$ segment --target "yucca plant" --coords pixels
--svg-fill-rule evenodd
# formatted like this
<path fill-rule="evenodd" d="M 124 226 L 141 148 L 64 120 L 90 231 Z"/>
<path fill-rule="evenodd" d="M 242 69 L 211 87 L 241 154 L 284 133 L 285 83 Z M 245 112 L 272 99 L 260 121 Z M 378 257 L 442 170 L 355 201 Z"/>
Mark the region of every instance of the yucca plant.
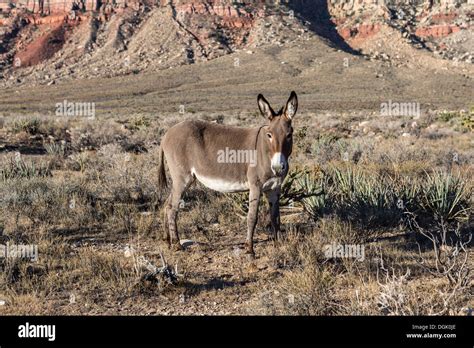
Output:
<path fill-rule="evenodd" d="M 330 184 L 328 175 L 321 171 L 318 176 L 314 174 L 306 175 L 299 179 L 297 184 L 305 191 L 319 193 L 302 199 L 301 202 L 304 210 L 315 220 L 321 217 L 326 211 L 330 209 L 330 198 L 333 194 L 333 188 Z"/>
<path fill-rule="evenodd" d="M 335 211 L 342 217 L 362 224 L 367 227 L 371 227 L 379 225 L 387 226 L 394 225 L 400 222 L 402 212 L 397 206 L 398 201 L 392 180 L 385 176 L 365 173 L 361 170 L 348 166 L 343 169 L 336 168 L 332 168 L 331 175 L 334 188 L 334 197 Z"/>
<path fill-rule="evenodd" d="M 301 204 L 303 200 L 321 195 L 322 191 L 321 187 L 317 185 L 317 178 L 322 174 L 318 168 L 311 168 L 305 167 L 303 168 L 297 168 L 288 174 L 282 185 L 280 199 L 280 206 L 289 206 L 293 207 L 297 204 Z"/>
<path fill-rule="evenodd" d="M 289 173 L 282 184 L 280 199 L 280 207 L 290 207 L 294 208 L 297 205 L 302 205 L 304 208 L 304 200 L 321 195 L 322 191 L 321 187 L 316 184 L 316 180 L 317 170 L 308 168 L 296 168 Z M 240 216 L 246 216 L 248 212 L 248 193 L 242 193 L 236 194 L 235 193 L 226 195 Z M 308 183 L 312 181 L 312 185 Z"/>
<path fill-rule="evenodd" d="M 65 143 L 57 142 L 51 142 L 49 143 L 45 143 L 44 146 L 45 149 L 48 154 L 54 156 L 64 157 L 66 153 L 66 145 Z"/>
<path fill-rule="evenodd" d="M 6 165 L 0 168 L 0 178 L 4 181 L 12 179 L 20 178 L 24 178 L 28 179 L 36 177 L 42 177 L 51 176 L 51 172 L 47 163 L 40 162 L 38 166 L 35 162 L 31 161 L 26 161 L 19 157 L 14 158 L 10 158 L 10 160 L 6 162 Z"/>
<path fill-rule="evenodd" d="M 393 180 L 394 188 L 395 193 L 397 198 L 397 207 L 402 210 L 414 211 L 419 209 L 419 202 L 422 188 L 418 180 L 408 177 L 399 177 Z"/>
<path fill-rule="evenodd" d="M 467 221 L 470 211 L 469 203 L 472 193 L 472 188 L 468 188 L 466 181 L 459 176 L 444 172 L 437 171 L 432 174 L 426 173 L 426 179 L 423 185 L 422 194 L 420 203 L 423 210 L 433 216 L 435 220 L 443 222 L 458 221 Z"/>

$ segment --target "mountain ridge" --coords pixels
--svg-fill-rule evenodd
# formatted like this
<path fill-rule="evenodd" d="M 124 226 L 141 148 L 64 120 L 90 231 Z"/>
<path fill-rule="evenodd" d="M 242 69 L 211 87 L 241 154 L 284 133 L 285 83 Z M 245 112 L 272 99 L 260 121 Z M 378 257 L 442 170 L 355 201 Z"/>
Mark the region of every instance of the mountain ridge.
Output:
<path fill-rule="evenodd" d="M 472 5 L 466 0 L 419 1 L 415 4 L 403 4 L 399 1 L 374 2 L 367 0 L 350 2 L 321 0 L 309 1 L 304 0 L 284 1 L 278 6 L 269 6 L 268 2 L 184 0 L 162 0 L 154 2 L 145 0 L 115 1 L 86 0 L 77 2 L 73 0 L 47 1 L 1 0 L 0 24 L 0 83 L 12 85 L 30 82 L 47 84 L 63 79 L 106 77 L 166 69 L 205 61 L 242 50 L 254 50 L 264 46 L 280 46 L 292 42 L 304 42 L 315 36 L 335 48 L 354 54 L 365 54 L 376 59 L 394 59 L 392 43 L 377 38 L 395 35 L 410 47 L 430 51 L 435 57 L 473 63 L 472 20 L 474 16 Z"/>

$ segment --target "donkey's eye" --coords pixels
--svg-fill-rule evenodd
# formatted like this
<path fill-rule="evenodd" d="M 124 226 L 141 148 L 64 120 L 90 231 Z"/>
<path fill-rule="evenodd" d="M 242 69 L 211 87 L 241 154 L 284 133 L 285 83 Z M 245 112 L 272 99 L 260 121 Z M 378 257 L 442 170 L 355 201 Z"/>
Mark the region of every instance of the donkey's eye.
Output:
<path fill-rule="evenodd" d="M 272 134 L 270 133 L 268 133 L 266 134 L 269 139 L 272 139 Z"/>

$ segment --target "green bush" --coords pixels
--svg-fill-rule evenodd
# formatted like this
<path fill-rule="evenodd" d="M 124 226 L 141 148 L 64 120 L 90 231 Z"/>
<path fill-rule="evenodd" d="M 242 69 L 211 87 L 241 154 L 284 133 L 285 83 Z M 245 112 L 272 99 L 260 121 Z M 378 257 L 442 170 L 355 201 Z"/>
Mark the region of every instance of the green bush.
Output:
<path fill-rule="evenodd" d="M 40 120 L 37 118 L 23 118 L 13 122 L 12 126 L 12 130 L 14 133 L 18 133 L 22 131 L 23 131 L 31 135 L 33 135 L 38 134 L 40 127 Z"/>

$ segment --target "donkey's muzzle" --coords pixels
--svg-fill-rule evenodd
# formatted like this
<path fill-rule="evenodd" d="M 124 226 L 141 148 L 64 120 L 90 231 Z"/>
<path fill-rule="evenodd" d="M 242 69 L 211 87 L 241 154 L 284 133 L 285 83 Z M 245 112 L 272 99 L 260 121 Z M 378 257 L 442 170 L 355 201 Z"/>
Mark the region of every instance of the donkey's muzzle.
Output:
<path fill-rule="evenodd" d="M 286 170 L 287 166 L 287 164 L 285 156 L 280 152 L 273 154 L 273 156 L 271 162 L 271 167 L 272 171 L 275 175 L 280 176 L 284 174 Z"/>

